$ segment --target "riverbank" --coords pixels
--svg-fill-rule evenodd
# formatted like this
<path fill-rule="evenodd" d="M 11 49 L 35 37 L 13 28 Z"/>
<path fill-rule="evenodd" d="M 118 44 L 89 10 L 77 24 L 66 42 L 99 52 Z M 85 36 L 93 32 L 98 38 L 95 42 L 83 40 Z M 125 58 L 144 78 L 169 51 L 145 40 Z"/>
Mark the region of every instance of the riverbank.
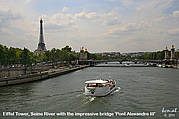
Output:
<path fill-rule="evenodd" d="M 135 65 L 137 66 L 131 65 L 115 65 L 117 66 L 113 65 L 103 65 L 99 66 L 101 65 L 97 66 L 99 65 L 93 67 L 155 67 L 153 66 L 141 65 Z"/>
<path fill-rule="evenodd" d="M 0 87 L 2 86 L 6 86 L 25 83 L 36 81 L 52 78 L 58 76 L 72 72 L 78 70 L 88 67 L 90 66 L 88 65 L 75 65 L 77 66 L 72 66 L 68 67 L 66 66 L 53 68 L 46 71 L 40 72 L 38 72 L 34 74 L 23 75 L 15 77 L 1 78 L 0 81 Z"/>

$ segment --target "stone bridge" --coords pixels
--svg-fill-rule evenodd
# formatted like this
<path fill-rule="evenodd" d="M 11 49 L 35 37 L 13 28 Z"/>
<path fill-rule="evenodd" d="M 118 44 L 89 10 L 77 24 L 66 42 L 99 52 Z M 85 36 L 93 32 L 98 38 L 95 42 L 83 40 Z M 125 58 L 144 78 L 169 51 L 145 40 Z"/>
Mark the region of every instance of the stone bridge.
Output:
<path fill-rule="evenodd" d="M 135 62 L 133 63 L 138 64 L 143 63 L 141 64 L 150 63 L 163 64 L 167 63 L 172 64 L 179 64 L 179 61 L 172 61 L 158 60 L 151 60 L 137 59 L 110 59 L 108 60 L 80 60 L 79 59 L 78 64 L 82 65 L 86 64 L 84 65 L 89 65 L 93 66 L 97 64 L 111 62 L 120 62 L 118 63 L 127 62 Z"/>

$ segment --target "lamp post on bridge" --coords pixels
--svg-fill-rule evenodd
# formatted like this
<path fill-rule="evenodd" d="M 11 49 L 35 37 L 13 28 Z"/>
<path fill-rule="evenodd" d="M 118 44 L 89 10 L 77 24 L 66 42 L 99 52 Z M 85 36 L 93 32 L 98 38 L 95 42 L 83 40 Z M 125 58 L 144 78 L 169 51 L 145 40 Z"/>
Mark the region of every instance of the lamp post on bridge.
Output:
<path fill-rule="evenodd" d="M 173 46 L 172 44 L 171 51 L 171 55 L 170 60 L 172 65 L 175 65 L 176 63 L 175 50 L 174 44 Z"/>

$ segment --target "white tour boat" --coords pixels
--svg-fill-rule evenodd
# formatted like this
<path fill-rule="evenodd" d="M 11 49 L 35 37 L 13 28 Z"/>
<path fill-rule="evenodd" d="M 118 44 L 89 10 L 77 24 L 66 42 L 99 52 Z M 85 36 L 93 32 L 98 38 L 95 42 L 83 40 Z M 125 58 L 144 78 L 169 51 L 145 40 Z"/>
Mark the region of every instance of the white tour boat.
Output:
<path fill-rule="evenodd" d="M 105 96 L 113 92 L 114 90 L 115 92 L 116 86 L 116 82 L 113 80 L 89 80 L 91 81 L 86 81 L 85 84 L 85 95 L 92 96 Z"/>

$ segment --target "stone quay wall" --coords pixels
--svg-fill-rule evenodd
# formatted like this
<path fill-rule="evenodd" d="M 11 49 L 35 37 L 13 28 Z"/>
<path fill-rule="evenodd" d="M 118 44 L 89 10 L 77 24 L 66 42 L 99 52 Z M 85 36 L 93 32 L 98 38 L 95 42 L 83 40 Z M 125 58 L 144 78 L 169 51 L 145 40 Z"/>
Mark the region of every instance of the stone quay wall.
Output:
<path fill-rule="evenodd" d="M 62 67 L 46 70 L 48 71 L 39 72 L 37 73 L 24 75 L 15 77 L 3 78 L 0 79 L 0 87 L 3 86 L 7 86 L 12 85 L 25 83 L 29 82 L 38 81 L 45 79 L 47 79 L 59 76 L 65 74 L 78 70 L 88 67 L 90 66 L 88 65 L 78 65 L 80 66 L 68 67 Z"/>

